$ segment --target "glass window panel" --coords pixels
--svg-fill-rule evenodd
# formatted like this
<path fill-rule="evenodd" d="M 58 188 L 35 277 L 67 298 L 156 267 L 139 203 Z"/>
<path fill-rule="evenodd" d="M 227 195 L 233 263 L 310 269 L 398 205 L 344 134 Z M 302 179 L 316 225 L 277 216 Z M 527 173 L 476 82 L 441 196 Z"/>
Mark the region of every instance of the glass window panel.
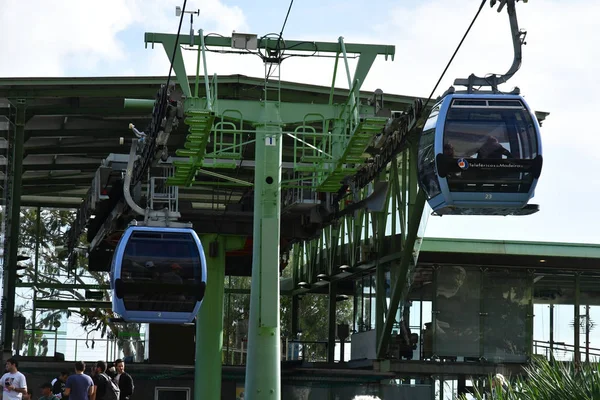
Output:
<path fill-rule="evenodd" d="M 573 358 L 574 332 L 573 322 L 574 322 L 574 304 L 555 304 L 554 307 L 554 348 L 553 352 L 555 359 L 562 361 L 571 361 Z M 573 282 L 569 284 L 573 287 Z"/>
<path fill-rule="evenodd" d="M 444 132 L 444 143 L 450 143 L 454 150 L 453 156 L 457 158 L 466 157 L 470 158 L 501 159 L 505 158 L 526 159 L 534 159 L 537 155 L 537 137 L 531 114 L 524 108 L 520 109 L 512 108 L 450 108 L 446 118 Z"/>
<path fill-rule="evenodd" d="M 436 155 L 434 150 L 435 136 L 435 121 L 437 121 L 437 117 L 432 117 L 428 120 L 428 124 L 434 126 L 430 129 L 426 130 L 425 129 L 421 135 L 418 156 L 418 160 L 419 178 L 421 186 L 429 198 L 432 198 L 438 195 L 440 191 L 439 183 L 435 168 L 435 159 Z M 431 124 L 430 121 L 434 121 Z"/>
<path fill-rule="evenodd" d="M 355 301 L 354 308 L 354 312 L 355 320 L 354 318 L 355 325 L 354 330 L 357 332 L 361 332 L 364 330 L 363 307 L 363 297 L 362 293 L 363 289 L 362 278 L 355 280 L 355 295 L 354 297 Z"/>
<path fill-rule="evenodd" d="M 364 331 L 368 331 L 372 329 L 371 324 L 371 306 L 372 302 L 371 293 L 372 290 L 370 276 L 365 274 L 362 279 L 363 283 L 363 315 Z"/>
<path fill-rule="evenodd" d="M 531 321 L 530 310 L 530 304 L 532 297 L 531 279 L 525 274 L 507 270 L 505 271 L 489 271 L 484 274 L 483 295 L 483 310 L 485 318 L 483 329 L 484 344 L 483 342 L 484 356 L 488 361 L 499 362 L 526 362 L 528 350 L 530 343 L 529 325 Z"/>
<path fill-rule="evenodd" d="M 534 344 L 533 348 L 534 354 L 543 355 L 547 357 L 549 356 L 548 350 L 550 326 L 549 325 L 550 318 L 549 317 L 550 306 L 547 304 L 534 304 Z"/>
<path fill-rule="evenodd" d="M 479 344 L 480 274 L 479 268 L 466 268 L 459 266 L 443 266 L 436 271 L 436 293 L 434 335 L 434 354 L 441 357 L 479 357 Z"/>
<path fill-rule="evenodd" d="M 369 313 L 370 317 L 370 325 L 371 329 L 375 329 L 376 319 L 376 274 L 374 273 L 370 275 L 370 284 L 371 290 L 370 295 L 371 301 Z"/>
<path fill-rule="evenodd" d="M 473 166 L 478 165 L 478 169 L 470 169 L 448 174 L 448 184 L 451 191 L 528 193 L 534 178 L 529 169 L 531 162 L 538 154 L 537 133 L 530 113 L 525 108 L 465 107 L 453 107 L 448 112 L 444 127 L 444 145 L 452 148 L 451 154 L 447 154 L 450 158 L 445 161 L 451 169 L 456 169 L 458 161 L 462 158 L 468 158 L 467 163 Z M 506 167 L 499 168 L 498 165 L 512 165 L 511 169 Z M 477 164 L 473 159 L 478 160 Z"/>

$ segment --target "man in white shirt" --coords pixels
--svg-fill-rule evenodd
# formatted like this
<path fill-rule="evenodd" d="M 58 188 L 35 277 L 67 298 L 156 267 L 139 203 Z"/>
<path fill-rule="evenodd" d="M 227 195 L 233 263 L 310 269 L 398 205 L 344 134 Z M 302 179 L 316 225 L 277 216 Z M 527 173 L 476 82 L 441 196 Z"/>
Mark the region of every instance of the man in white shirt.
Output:
<path fill-rule="evenodd" d="M 18 371 L 18 361 L 13 358 L 11 358 L 6 361 L 6 368 L 8 372 L 4 374 L 0 380 L 0 384 L 3 388 L 3 400 L 22 400 L 23 394 L 27 394 L 27 388 L 26 379 L 24 375 Z"/>

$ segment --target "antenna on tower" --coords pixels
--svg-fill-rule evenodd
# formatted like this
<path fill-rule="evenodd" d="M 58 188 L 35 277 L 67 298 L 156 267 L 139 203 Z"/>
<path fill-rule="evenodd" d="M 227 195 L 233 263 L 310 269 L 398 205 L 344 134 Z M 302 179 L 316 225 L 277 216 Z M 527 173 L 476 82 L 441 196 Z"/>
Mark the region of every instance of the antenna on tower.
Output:
<path fill-rule="evenodd" d="M 198 17 L 200 13 L 200 9 L 196 10 L 198 11 L 184 11 L 184 13 L 190 14 L 190 46 L 194 46 L 194 34 L 193 23 L 194 15 L 198 15 Z M 180 17 L 182 13 L 182 9 L 180 6 L 176 6 L 176 16 Z"/>

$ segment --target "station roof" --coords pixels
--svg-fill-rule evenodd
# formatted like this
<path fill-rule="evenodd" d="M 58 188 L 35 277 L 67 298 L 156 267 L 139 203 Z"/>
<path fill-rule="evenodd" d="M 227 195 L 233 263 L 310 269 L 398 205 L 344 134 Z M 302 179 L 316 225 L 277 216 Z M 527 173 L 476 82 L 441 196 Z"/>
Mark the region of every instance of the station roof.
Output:
<path fill-rule="evenodd" d="M 462 265 L 512 266 L 522 268 L 532 268 L 538 270 L 547 270 L 547 269 L 600 271 L 600 244 L 591 244 L 552 242 L 543 242 L 480 240 L 442 238 L 425 238 L 422 246 L 418 264 L 445 264 L 452 263 Z"/>
<path fill-rule="evenodd" d="M 91 78 L 0 78 L 0 153 L 5 153 L 7 132 L 6 113 L 6 99 L 13 102 L 19 99 L 26 100 L 25 150 L 22 201 L 23 205 L 54 207 L 76 207 L 80 204 L 91 184 L 95 171 L 110 153 L 128 154 L 129 146 L 126 140 L 124 145 L 120 144 L 119 137 L 132 138 L 132 133 L 127 129 L 130 122 L 144 130 L 150 120 L 150 111 L 124 109 L 124 98 L 154 99 L 157 91 L 166 81 L 166 77 L 95 77 Z M 263 92 L 264 79 L 238 75 L 217 76 L 219 99 L 260 100 Z M 328 104 L 331 87 L 281 81 L 281 101 Z M 193 187 L 180 189 L 181 198 L 184 202 L 199 201 L 227 197 L 209 187 Z M 384 94 L 385 107 L 394 110 L 406 110 L 416 98 L 412 96 Z M 185 124 L 180 123 L 178 129 L 171 133 L 168 146 L 173 155 L 175 149 L 183 148 L 187 131 Z M 344 104 L 350 92 L 346 89 L 334 89 L 333 103 Z M 253 155 L 243 160 L 247 171 L 253 170 Z M 368 99 L 374 93 L 361 90 L 361 99 Z M 5 171 L 6 157 L 0 157 L 0 171 Z M 232 204 L 240 198 L 235 194 L 228 199 Z M 204 85 L 200 84 L 200 97 L 204 96 Z"/>
<path fill-rule="evenodd" d="M 550 288 L 573 286 L 575 271 L 586 275 L 586 279 L 581 281 L 582 291 L 600 291 L 600 244 L 565 243 L 559 242 L 536 242 L 501 240 L 461 239 L 425 237 L 420 250 L 413 288 L 425 283 L 430 283 L 432 279 L 432 266 L 450 265 L 467 267 L 498 268 L 530 271 L 538 276 L 545 276 L 535 285 Z M 375 269 L 378 261 L 370 261 L 357 266 L 352 274 L 341 272 L 330 279 L 340 281 L 337 288 L 345 294 L 353 295 L 353 276 L 357 277 Z M 290 279 L 282 280 L 282 292 L 293 291 L 297 293 L 310 292 L 326 293 L 327 281 L 316 282 L 310 290 L 292 288 Z M 396 262 L 400 260 L 401 252 L 384 255 L 385 262 Z"/>

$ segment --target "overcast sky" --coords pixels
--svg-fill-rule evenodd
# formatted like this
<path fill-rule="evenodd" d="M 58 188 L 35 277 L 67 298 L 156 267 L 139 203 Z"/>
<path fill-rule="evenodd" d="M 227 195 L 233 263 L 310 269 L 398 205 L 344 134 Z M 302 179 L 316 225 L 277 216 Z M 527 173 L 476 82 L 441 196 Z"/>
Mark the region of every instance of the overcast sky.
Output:
<path fill-rule="evenodd" d="M 521 70 L 503 89 L 519 86 L 533 109 L 551 112 L 542 129 L 544 156 L 544 167 L 534 201 L 542 207 L 540 213 L 527 217 L 456 217 L 430 218 L 426 236 L 600 243 L 600 233 L 596 226 L 600 213 L 595 204 L 600 185 L 597 169 L 599 155 L 591 139 L 598 135 L 598 124 L 591 120 L 598 108 L 600 53 L 598 19 L 600 15 L 600 3 L 590 0 L 544 0 L 517 4 L 520 27 L 528 32 Z M 145 31 L 176 33 L 178 21 L 174 7 L 183 1 L 163 0 L 105 0 L 101 2 L 61 0 L 50 3 L 38 0 L 0 0 L 0 76 L 121 76 L 166 75 L 169 61 L 161 47 L 144 49 L 143 35 Z M 428 95 L 479 6 L 479 0 L 378 1 L 370 3 L 355 0 L 295 1 L 284 35 L 289 40 L 336 41 L 340 35 L 348 42 L 396 45 L 396 58 L 393 62 L 378 58 L 363 89 L 381 88 L 386 93 L 421 96 Z M 512 61 L 512 48 L 506 11 L 499 14 L 487 4 L 435 95 L 440 95 L 458 77 L 506 72 Z M 229 36 L 233 30 L 261 35 L 279 31 L 288 5 L 286 1 L 244 0 L 190 0 L 186 9 L 202 9 L 194 28 Z M 333 61 L 305 58 L 285 61 L 282 67 L 282 79 L 317 84 L 330 84 Z M 210 54 L 208 60 L 209 73 L 263 76 L 263 66 L 257 57 Z M 189 33 L 189 21 L 185 18 L 182 33 Z M 345 88 L 346 79 L 339 79 L 338 84 Z"/>

